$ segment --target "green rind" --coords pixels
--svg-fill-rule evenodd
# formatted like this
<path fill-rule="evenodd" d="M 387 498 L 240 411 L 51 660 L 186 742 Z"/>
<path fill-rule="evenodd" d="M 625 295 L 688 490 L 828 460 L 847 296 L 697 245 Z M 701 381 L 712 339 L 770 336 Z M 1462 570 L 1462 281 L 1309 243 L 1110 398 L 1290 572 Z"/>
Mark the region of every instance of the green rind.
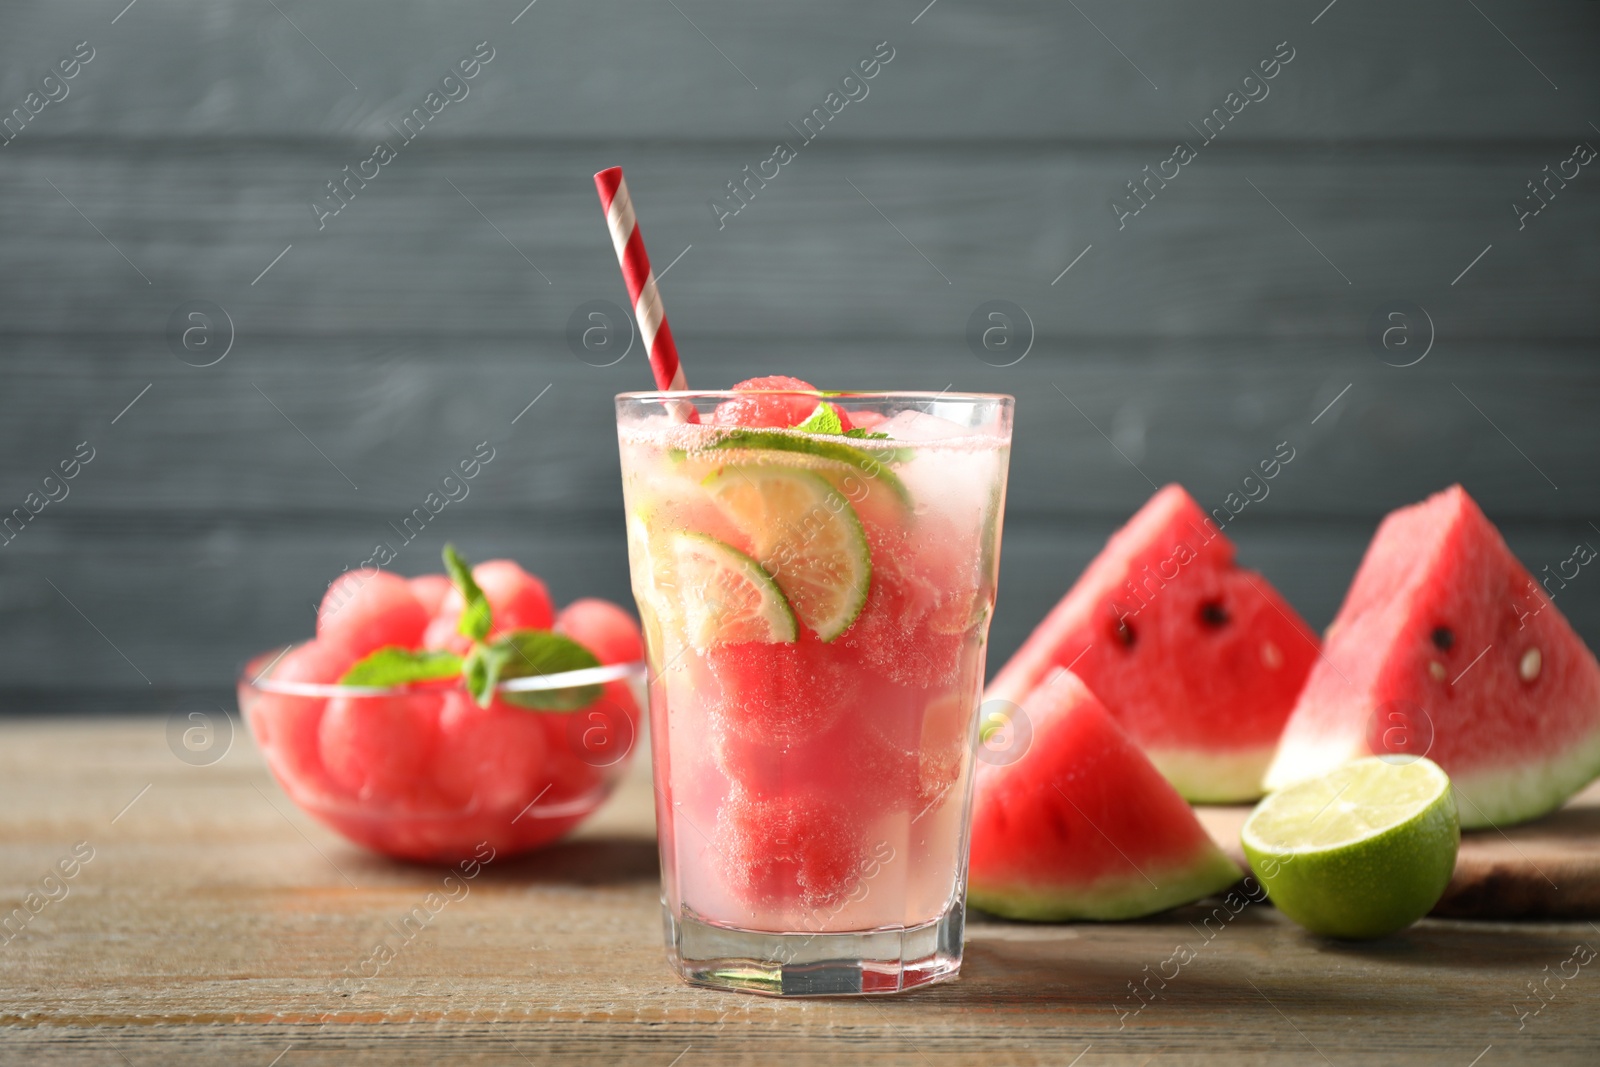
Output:
<path fill-rule="evenodd" d="M 755 469 L 760 476 L 779 476 L 815 481 L 818 491 L 825 498 L 836 498 L 840 507 L 831 513 L 847 527 L 863 567 L 860 579 L 851 585 L 852 598 L 847 609 L 828 625 L 820 626 L 810 618 L 800 619 L 815 632 L 824 643 L 831 642 L 848 630 L 860 615 L 868 598 L 872 573 L 871 550 L 861 521 L 850 504 L 833 484 L 820 474 L 811 470 L 757 465 Z M 715 471 L 703 480 L 702 484 L 721 507 L 717 492 L 717 484 L 737 478 L 749 479 L 753 476 L 740 466 L 728 466 Z M 775 582 L 795 618 L 802 614 L 786 591 L 782 591 L 782 577 L 773 577 L 759 561 L 753 561 L 769 581 Z M 723 510 L 731 522 L 739 524 L 740 518 Z M 745 534 L 754 536 L 755 531 L 742 530 Z"/>
<path fill-rule="evenodd" d="M 1192 748 L 1180 750 L 1147 748 L 1144 753 L 1184 799 L 1191 803 L 1218 804 L 1253 802 L 1263 795 L 1262 778 L 1273 758 L 1277 746 L 1271 744 L 1262 747 L 1229 751 L 1204 751 Z"/>
<path fill-rule="evenodd" d="M 1514 767 L 1476 772 L 1466 771 L 1450 776 L 1460 803 L 1460 824 L 1463 829 L 1502 827 L 1536 818 L 1555 810 L 1600 775 L 1600 729 L 1596 729 L 1566 750 L 1557 758 L 1527 763 Z"/>
<path fill-rule="evenodd" d="M 1600 726 L 1552 757 L 1525 761 L 1515 766 L 1480 770 L 1447 770 L 1460 800 L 1460 824 L 1462 829 L 1504 828 L 1534 819 L 1555 810 L 1600 775 Z M 1275 792 L 1323 775 L 1357 759 L 1372 755 L 1363 737 L 1353 736 L 1284 742 L 1264 777 L 1266 791 Z"/>
<path fill-rule="evenodd" d="M 1220 893 L 1241 880 L 1245 873 L 1210 842 L 1190 864 L 1163 868 L 1146 867 L 1143 874 L 1101 879 L 1085 887 L 1026 885 L 990 886 L 974 883 L 969 887 L 968 898 L 970 905 L 1001 917 L 1040 922 L 1056 922 L 1074 920 L 1117 921 L 1143 917 Z"/>

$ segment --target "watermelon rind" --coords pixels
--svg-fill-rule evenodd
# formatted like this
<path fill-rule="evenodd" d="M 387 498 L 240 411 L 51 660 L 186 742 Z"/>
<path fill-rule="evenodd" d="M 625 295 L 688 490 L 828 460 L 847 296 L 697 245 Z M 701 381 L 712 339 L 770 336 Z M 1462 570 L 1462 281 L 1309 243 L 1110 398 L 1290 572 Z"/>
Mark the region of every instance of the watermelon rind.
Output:
<path fill-rule="evenodd" d="M 1277 751 L 1277 745 L 1267 745 L 1233 751 L 1201 752 L 1191 749 L 1169 750 L 1148 746 L 1144 750 L 1147 757 L 1187 801 L 1202 804 L 1228 804 L 1253 800 L 1262 795 L 1262 780 Z"/>
<path fill-rule="evenodd" d="M 1244 872 L 1215 847 L 1199 849 L 1191 862 L 1127 877 L 1106 878 L 1089 885 L 1066 890 L 1020 884 L 971 886 L 968 895 L 969 904 L 997 916 L 1028 921 L 1053 922 L 1076 920 L 1117 921 L 1138 918 L 1218 894 L 1241 880 Z"/>
<path fill-rule="evenodd" d="M 1556 759 L 1501 770 L 1459 772 L 1451 777 L 1458 799 L 1460 825 L 1463 830 L 1503 827 L 1537 818 L 1561 807 L 1565 801 L 1600 775 L 1600 730 L 1596 730 Z M 1287 737 L 1265 779 L 1264 787 L 1270 793 L 1325 774 L 1340 766 L 1371 754 L 1363 734 L 1345 739 L 1313 741 Z"/>
<path fill-rule="evenodd" d="M 1459 804 L 1461 826 L 1468 829 L 1495 827 L 1538 817 L 1560 808 L 1566 800 L 1600 775 L 1600 729 L 1560 757 L 1533 765 L 1492 772 L 1467 772 L 1452 778 Z"/>

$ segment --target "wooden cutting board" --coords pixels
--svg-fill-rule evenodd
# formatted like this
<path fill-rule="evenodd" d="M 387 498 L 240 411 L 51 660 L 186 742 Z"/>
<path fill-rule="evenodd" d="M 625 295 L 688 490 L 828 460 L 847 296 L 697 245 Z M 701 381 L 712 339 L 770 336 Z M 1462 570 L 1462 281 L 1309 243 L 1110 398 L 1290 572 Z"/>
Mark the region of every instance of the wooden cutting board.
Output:
<path fill-rule="evenodd" d="M 1432 914 L 1441 916 L 1491 919 L 1600 918 L 1600 784 L 1597 780 L 1556 813 L 1532 822 L 1508 828 L 1469 831 L 1463 834 L 1454 877 Z M 1240 830 L 1251 809 L 1246 806 L 1208 806 L 1195 809 L 1203 824 L 1226 854 L 1242 866 L 1246 865 L 1239 839 Z"/>

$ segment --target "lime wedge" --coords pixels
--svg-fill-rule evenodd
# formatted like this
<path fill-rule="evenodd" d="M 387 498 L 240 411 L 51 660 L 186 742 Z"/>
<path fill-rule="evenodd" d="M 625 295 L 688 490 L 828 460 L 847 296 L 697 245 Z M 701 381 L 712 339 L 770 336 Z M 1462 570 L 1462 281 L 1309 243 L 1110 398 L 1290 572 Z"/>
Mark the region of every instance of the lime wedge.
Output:
<path fill-rule="evenodd" d="M 872 570 L 869 547 L 860 521 L 847 499 L 824 477 L 813 471 L 770 465 L 727 466 L 707 477 L 703 483 L 715 502 L 749 540 L 762 567 L 773 576 L 800 620 L 826 642 L 841 635 L 859 615 L 867 596 Z"/>
<path fill-rule="evenodd" d="M 703 534 L 685 533 L 674 538 L 673 550 L 688 639 L 692 646 L 702 650 L 717 644 L 752 642 L 771 643 L 795 642 L 797 635 L 795 616 L 778 585 L 755 560 L 726 543 Z"/>
<path fill-rule="evenodd" d="M 1450 780 L 1436 764 L 1422 757 L 1402 764 L 1371 756 L 1273 794 L 1259 804 L 1243 827 L 1241 841 L 1251 867 L 1280 911 L 1316 934 L 1351 939 L 1383 937 L 1413 923 L 1432 909 L 1451 879 L 1460 838 L 1458 813 Z"/>

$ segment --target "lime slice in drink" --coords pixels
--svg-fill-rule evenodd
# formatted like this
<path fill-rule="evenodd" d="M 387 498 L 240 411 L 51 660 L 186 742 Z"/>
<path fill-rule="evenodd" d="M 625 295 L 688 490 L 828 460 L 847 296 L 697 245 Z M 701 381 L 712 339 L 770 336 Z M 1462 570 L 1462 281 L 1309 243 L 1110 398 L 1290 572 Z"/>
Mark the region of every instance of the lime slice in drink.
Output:
<path fill-rule="evenodd" d="M 1428 913 L 1450 882 L 1460 838 L 1458 814 L 1450 780 L 1436 764 L 1422 757 L 1402 764 L 1371 756 L 1345 765 L 1324 776 L 1283 789 L 1260 802 L 1242 829 L 1242 844 L 1251 867 L 1278 909 L 1313 933 L 1340 938 L 1376 938 L 1398 931 Z"/>
<path fill-rule="evenodd" d="M 730 545 L 704 534 L 684 533 L 674 538 L 673 551 L 688 641 L 700 650 L 716 644 L 754 642 L 769 643 L 794 642 L 797 638 L 796 618 L 778 585 L 755 560 Z"/>
<path fill-rule="evenodd" d="M 867 448 L 845 443 L 843 439 L 789 430 L 744 428 L 730 431 L 707 448 L 708 453 L 733 453 L 717 457 L 719 462 L 752 462 L 750 458 L 739 453 L 778 451 L 798 454 L 837 485 L 846 485 L 845 478 L 864 479 L 871 486 L 882 486 L 900 504 L 909 506 L 910 494 L 904 483 L 888 465 L 909 460 L 912 450 L 902 446 L 893 446 Z M 850 491 L 851 499 L 858 495 Z"/>
<path fill-rule="evenodd" d="M 828 479 L 813 471 L 770 464 L 727 466 L 707 477 L 703 483 L 720 509 L 747 535 L 763 568 L 773 576 L 800 620 L 826 642 L 841 635 L 857 618 L 867 598 L 872 568 L 869 548 L 862 525 L 852 506 Z"/>

